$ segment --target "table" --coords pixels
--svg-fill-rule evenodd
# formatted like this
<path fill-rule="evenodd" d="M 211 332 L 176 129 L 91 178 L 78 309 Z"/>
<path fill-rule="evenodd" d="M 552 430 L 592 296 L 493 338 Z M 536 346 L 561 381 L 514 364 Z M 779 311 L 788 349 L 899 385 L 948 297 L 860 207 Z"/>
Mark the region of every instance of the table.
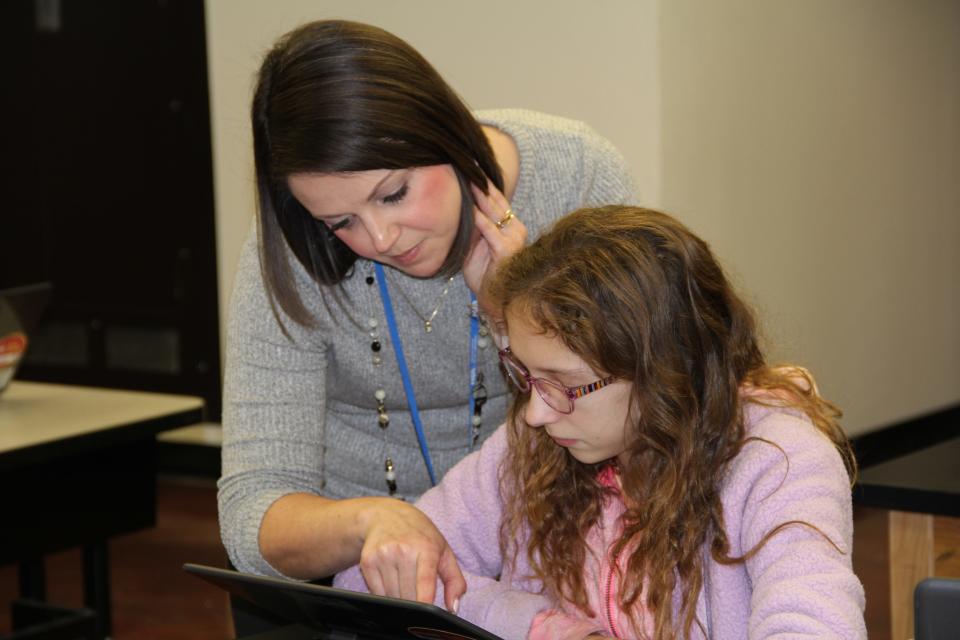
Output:
<path fill-rule="evenodd" d="M 862 470 L 854 491 L 854 502 L 859 505 L 890 510 L 888 516 L 891 612 L 892 638 L 906 638 L 913 636 L 913 589 L 921 579 L 936 575 L 937 547 L 943 545 L 936 538 L 935 516 L 939 520 L 960 518 L 960 436 Z M 960 520 L 952 520 L 954 527 L 960 526 Z M 941 551 L 940 556 L 952 555 Z"/>
<path fill-rule="evenodd" d="M 95 612 L 96 638 L 108 637 L 111 631 L 108 538 L 156 525 L 156 434 L 203 420 L 203 399 L 193 397 L 53 384 L 13 381 L 0 398 L 0 485 L 3 489 L 3 524 L 0 528 L 0 564 L 19 563 L 21 598 L 31 601 L 45 601 L 44 555 L 78 546 L 83 548 L 84 604 Z"/>

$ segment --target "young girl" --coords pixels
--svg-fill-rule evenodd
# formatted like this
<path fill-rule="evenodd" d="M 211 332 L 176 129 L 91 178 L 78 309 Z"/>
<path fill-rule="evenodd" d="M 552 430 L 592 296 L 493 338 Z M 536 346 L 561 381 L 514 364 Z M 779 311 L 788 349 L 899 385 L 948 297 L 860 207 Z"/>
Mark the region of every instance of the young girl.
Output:
<path fill-rule="evenodd" d="M 614 206 L 579 210 L 559 221 L 546 235 L 502 264 L 488 290 L 500 310 L 510 346 L 500 351 L 501 362 L 517 393 L 506 424 L 476 453 L 463 460 L 417 504 L 445 535 L 467 576 L 467 588 L 455 604 L 460 615 L 506 638 L 582 638 L 594 636 L 661 638 L 865 637 L 863 590 L 851 567 L 852 522 L 850 484 L 855 465 L 834 405 L 821 398 L 810 375 L 799 367 L 772 367 L 764 361 L 752 315 L 731 288 L 707 245 L 670 216 L 646 209 Z M 389 594 L 404 570 L 371 553 L 335 581 L 340 586 Z"/>

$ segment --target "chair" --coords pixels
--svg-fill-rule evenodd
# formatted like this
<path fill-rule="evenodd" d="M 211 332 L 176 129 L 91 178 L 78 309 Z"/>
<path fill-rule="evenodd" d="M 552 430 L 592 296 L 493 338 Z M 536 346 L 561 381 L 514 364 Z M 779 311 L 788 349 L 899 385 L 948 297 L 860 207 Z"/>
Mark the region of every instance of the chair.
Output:
<path fill-rule="evenodd" d="M 960 578 L 926 578 L 917 584 L 914 592 L 915 622 L 915 640 L 950 640 L 960 637 Z"/>

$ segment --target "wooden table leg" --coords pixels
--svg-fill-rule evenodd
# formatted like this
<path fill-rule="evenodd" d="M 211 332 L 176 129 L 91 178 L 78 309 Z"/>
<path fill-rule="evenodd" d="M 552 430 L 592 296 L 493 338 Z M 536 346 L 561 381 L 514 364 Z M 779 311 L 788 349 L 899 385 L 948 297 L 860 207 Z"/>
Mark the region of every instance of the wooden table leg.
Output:
<path fill-rule="evenodd" d="M 935 571 L 934 540 L 934 516 L 927 514 L 890 511 L 889 517 L 890 583 L 891 611 L 891 636 L 893 640 L 905 640 L 914 637 L 914 612 L 913 595 L 915 586 L 920 580 L 933 575 Z"/>

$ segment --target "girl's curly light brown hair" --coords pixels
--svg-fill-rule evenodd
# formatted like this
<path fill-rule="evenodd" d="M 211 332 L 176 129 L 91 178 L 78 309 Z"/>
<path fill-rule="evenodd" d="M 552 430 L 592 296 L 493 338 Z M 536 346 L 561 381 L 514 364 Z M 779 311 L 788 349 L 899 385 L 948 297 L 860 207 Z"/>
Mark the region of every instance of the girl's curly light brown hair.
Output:
<path fill-rule="evenodd" d="M 720 486 L 725 469 L 746 443 L 741 394 L 746 387 L 765 392 L 766 402 L 797 407 L 836 444 L 852 479 L 857 471 L 849 443 L 837 421 L 841 411 L 818 395 L 812 379 L 803 369 L 767 366 L 760 348 L 753 315 L 732 289 L 707 244 L 668 214 L 627 205 L 580 209 L 559 220 L 549 232 L 504 263 L 486 290 L 492 307 L 521 315 L 548 335 L 555 335 L 598 374 L 632 382 L 632 408 L 627 418 L 633 438 L 620 471 L 626 508 L 623 539 L 611 550 L 615 558 L 627 552 L 626 571 L 621 575 L 620 606 L 629 612 L 641 597 L 654 618 L 655 638 L 687 637 L 695 623 L 696 600 L 703 584 L 703 549 L 706 544 L 716 562 L 741 563 L 788 523 L 783 523 L 743 557 L 731 557 L 723 521 Z M 548 438 L 543 429 L 530 429 L 522 419 L 527 397 L 517 396 L 509 414 L 509 452 L 501 471 L 502 489 L 507 501 L 499 542 L 508 560 L 526 552 L 535 575 L 552 597 L 567 599 L 590 615 L 583 570 L 587 554 L 586 535 L 600 517 L 604 489 L 597 480 L 599 465 L 582 464 Z M 679 612 L 673 613 L 673 593 L 680 590 Z M 516 548 L 524 536 L 529 540 L 525 549 Z"/>

